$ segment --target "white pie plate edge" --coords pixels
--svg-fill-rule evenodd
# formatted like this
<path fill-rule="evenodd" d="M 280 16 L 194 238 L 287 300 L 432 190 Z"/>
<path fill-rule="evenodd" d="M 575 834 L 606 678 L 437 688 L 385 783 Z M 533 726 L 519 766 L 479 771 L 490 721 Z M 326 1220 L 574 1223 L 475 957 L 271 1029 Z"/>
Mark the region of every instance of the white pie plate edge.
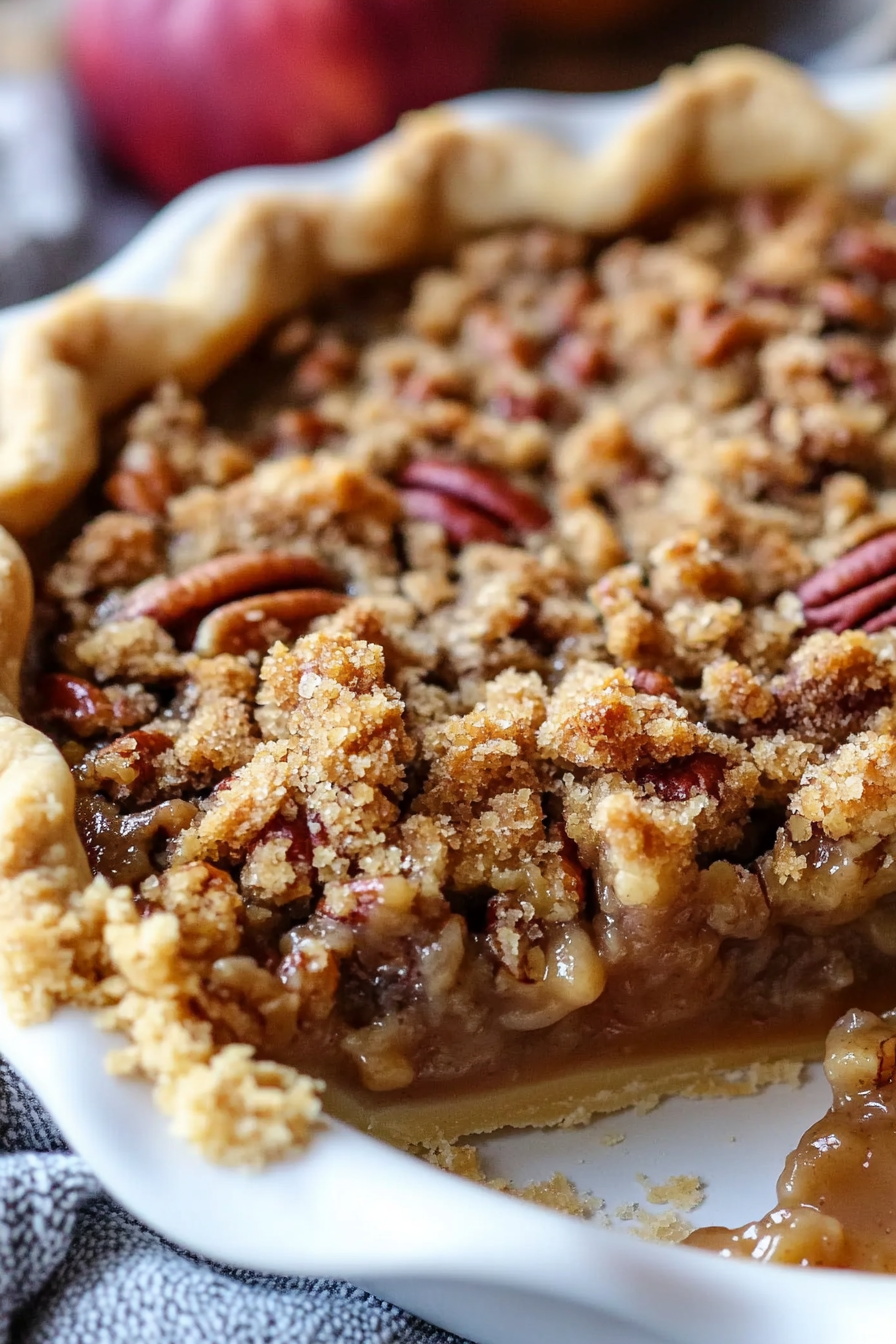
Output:
<path fill-rule="evenodd" d="M 650 1244 L 526 1204 L 446 1174 L 332 1121 L 303 1156 L 264 1171 L 231 1170 L 209 1165 L 171 1135 L 144 1085 L 112 1079 L 102 1065 L 113 1039 L 97 1030 L 87 1013 L 65 1009 L 43 1026 L 19 1029 L 0 1010 L 0 1048 L 49 1109 L 73 1148 L 85 1158 L 109 1193 L 147 1224 L 198 1255 L 246 1269 L 289 1275 L 318 1275 L 393 1286 L 392 1298 L 432 1312 L 446 1327 L 475 1332 L 486 1344 L 545 1339 L 545 1320 L 554 1339 L 636 1339 L 621 1323 L 682 1344 L 777 1344 L 811 1337 L 815 1344 L 891 1338 L 896 1305 L 896 1280 L 824 1270 L 811 1273 L 725 1261 L 681 1248 Z M 159 294 L 186 244 L 226 205 L 247 194 L 298 189 L 344 191 L 355 181 L 368 152 L 363 150 L 339 160 L 295 167 L 244 170 L 209 180 L 176 199 L 90 281 L 108 295 Z M 456 102 L 457 113 L 473 124 L 521 124 L 543 131 L 587 152 L 631 116 L 650 91 L 610 95 L 488 93 Z M 827 76 L 821 82 L 830 99 L 853 113 L 876 109 L 895 84 L 891 69 Z M 0 340 L 22 316 L 44 305 L 41 301 L 0 312 Z"/>

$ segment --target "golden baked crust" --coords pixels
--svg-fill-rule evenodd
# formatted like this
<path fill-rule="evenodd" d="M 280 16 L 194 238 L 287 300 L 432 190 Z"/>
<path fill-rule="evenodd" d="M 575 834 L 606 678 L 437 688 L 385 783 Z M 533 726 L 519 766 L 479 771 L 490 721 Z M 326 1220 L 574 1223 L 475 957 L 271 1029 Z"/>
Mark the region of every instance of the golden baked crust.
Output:
<path fill-rule="evenodd" d="M 708 55 L 690 69 L 670 71 L 641 119 L 586 162 L 548 141 L 521 131 L 463 129 L 439 111 L 411 118 L 392 142 L 378 150 L 356 194 L 330 201 L 297 195 L 243 204 L 214 224 L 191 249 L 164 300 L 110 300 L 84 290 L 72 293 L 12 336 L 0 363 L 0 522 L 22 538 L 42 530 L 76 496 L 97 467 L 100 420 L 164 377 L 173 375 L 187 388 L 201 388 L 275 320 L 303 304 L 336 276 L 380 270 L 435 255 L 468 234 L 533 220 L 601 235 L 615 232 L 692 195 L 799 187 L 821 179 L 866 182 L 883 179 L 892 167 L 887 131 L 881 122 L 858 125 L 823 105 L 800 74 L 772 58 L 746 50 Z M 74 787 L 68 766 L 48 740 L 17 718 L 16 682 L 29 619 L 29 571 L 15 543 L 2 533 L 0 696 L 6 713 L 0 719 L 0 977 L 10 1010 L 19 1022 L 38 1020 L 65 999 L 110 1006 L 110 1021 L 130 1029 L 134 1043 L 117 1057 L 118 1068 L 148 1074 L 178 1128 L 218 1160 L 265 1160 L 305 1140 L 320 1108 L 313 1083 L 290 1068 L 254 1060 L 248 1047 L 236 1043 L 217 1050 L 206 1021 L 185 1022 L 158 989 L 161 983 L 187 999 L 197 977 L 196 963 L 179 943 L 173 908 L 141 921 L 128 891 L 91 878 L 74 820 Z M 544 729 L 561 756 L 577 759 L 561 697 Z M 216 927 L 202 931 L 202 958 L 230 952 L 225 895 Z M 702 749 L 696 738 L 669 757 Z M 358 669 L 375 686 L 377 669 Z"/>

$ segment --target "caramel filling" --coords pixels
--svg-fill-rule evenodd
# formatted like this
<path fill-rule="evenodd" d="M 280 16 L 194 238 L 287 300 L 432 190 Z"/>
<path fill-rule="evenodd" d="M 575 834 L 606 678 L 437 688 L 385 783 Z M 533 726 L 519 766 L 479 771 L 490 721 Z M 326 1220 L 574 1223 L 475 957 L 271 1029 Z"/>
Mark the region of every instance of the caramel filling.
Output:
<path fill-rule="evenodd" d="M 788 1159 L 777 1186 L 778 1204 L 766 1217 L 737 1229 L 712 1227 L 696 1231 L 686 1243 L 726 1256 L 800 1265 L 896 1272 L 896 1037 L 892 1022 L 854 1009 L 839 1020 L 828 1036 L 824 1069 L 833 1090 L 833 1103 L 827 1115 L 808 1130 Z"/>

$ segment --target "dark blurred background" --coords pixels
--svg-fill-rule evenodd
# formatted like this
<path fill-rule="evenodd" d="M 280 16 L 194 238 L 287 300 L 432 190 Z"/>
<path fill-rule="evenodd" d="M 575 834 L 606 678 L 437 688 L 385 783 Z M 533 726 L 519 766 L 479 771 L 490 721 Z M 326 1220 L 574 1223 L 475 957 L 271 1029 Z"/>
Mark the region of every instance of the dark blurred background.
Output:
<path fill-rule="evenodd" d="M 811 67 L 856 67 L 888 60 L 896 51 L 896 0 L 505 0 L 498 14 L 499 0 L 326 0 L 335 18 L 357 28 L 357 42 L 302 26 L 303 0 L 257 0 L 259 13 L 271 11 L 266 38 L 277 58 L 260 50 L 255 67 L 243 36 L 218 45 L 216 33 L 195 32 L 194 49 L 166 50 L 165 23 L 176 11 L 211 14 L 226 30 L 230 0 L 201 5 L 189 0 L 0 0 L 0 305 L 54 290 L 92 269 L 126 242 L 169 195 L 210 171 L 236 163 L 326 157 L 385 130 L 401 109 L 481 86 L 524 87 L 573 92 L 617 90 L 650 83 L 666 66 L 716 46 L 741 42 L 765 47 Z M 412 87 L 396 69 L 421 67 L 419 52 L 441 46 L 445 23 L 450 56 Z M 280 119 L 303 129 L 293 151 L 290 140 L 258 128 L 276 104 Z M 383 88 L 397 85 L 399 102 L 385 102 L 372 121 L 368 114 Z M 279 79 L 296 97 L 273 98 Z M 227 75 L 235 51 L 241 68 L 235 78 Z M 154 13 L 155 30 L 143 26 Z"/>
<path fill-rule="evenodd" d="M 702 51 L 736 42 L 763 47 L 802 63 L 811 63 L 820 53 L 861 29 L 867 30 L 883 11 L 894 7 L 869 0 L 692 0 L 675 0 L 641 3 L 637 0 L 617 0 L 606 5 L 608 26 L 595 32 L 575 31 L 566 34 L 517 22 L 504 37 L 498 75 L 499 84 L 509 87 L 536 87 L 571 92 L 615 90 L 651 83 L 671 63 L 691 59 Z M 541 7 L 546 14 L 557 5 L 552 0 L 543 0 Z M 870 33 L 869 52 L 882 50 Z M 878 22 L 880 30 L 890 25 Z"/>

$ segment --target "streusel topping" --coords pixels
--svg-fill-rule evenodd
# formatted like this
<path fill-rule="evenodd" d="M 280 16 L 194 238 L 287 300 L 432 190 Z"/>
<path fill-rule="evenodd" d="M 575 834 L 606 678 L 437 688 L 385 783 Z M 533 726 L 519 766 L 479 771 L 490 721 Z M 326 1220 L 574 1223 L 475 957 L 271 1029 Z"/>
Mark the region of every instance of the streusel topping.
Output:
<path fill-rule="evenodd" d="M 523 1058 L 534 1030 L 553 1059 L 679 1022 L 813 1015 L 893 953 L 873 915 L 896 889 L 896 635 L 885 617 L 896 555 L 877 545 L 845 569 L 839 558 L 896 528 L 896 230 L 885 205 L 819 189 L 794 197 L 751 197 L 700 210 L 659 235 L 608 244 L 536 227 L 468 242 L 446 267 L 351 286 L 274 331 L 199 402 L 168 382 L 109 437 L 103 506 L 46 574 L 30 716 L 59 742 L 77 780 L 80 830 L 93 868 L 131 903 L 82 975 L 104 983 L 114 1019 L 135 1036 L 125 1066 L 186 1083 L 159 1046 L 176 1032 L 325 1073 L 355 1072 L 374 1091 L 490 1071 Z M 829 588 L 841 614 L 826 618 Z"/>

